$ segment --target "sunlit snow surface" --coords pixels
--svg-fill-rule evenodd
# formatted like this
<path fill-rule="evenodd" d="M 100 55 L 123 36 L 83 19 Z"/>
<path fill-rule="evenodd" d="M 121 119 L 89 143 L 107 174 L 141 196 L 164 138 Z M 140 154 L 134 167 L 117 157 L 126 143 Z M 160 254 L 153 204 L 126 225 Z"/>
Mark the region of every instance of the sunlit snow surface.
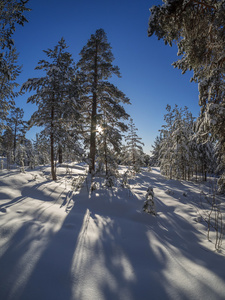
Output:
<path fill-rule="evenodd" d="M 194 299 L 225 299 L 225 253 L 224 248 L 219 254 L 214 251 L 214 244 L 206 239 L 206 224 L 196 222 L 197 214 L 197 207 L 203 187 L 193 183 L 168 180 L 161 176 L 158 168 L 153 168 L 152 172 L 145 171 L 129 180 L 130 189 L 121 187 L 119 179 L 114 188 L 105 188 L 103 176 L 98 178 L 97 190 L 90 192 L 90 178 L 85 179 L 86 166 L 82 164 L 71 164 L 69 169 L 64 166 L 58 168 L 58 182 L 52 182 L 49 177 L 50 168 L 44 167 L 21 174 L 18 170 L 0 171 L 0 299 L 43 300 L 71 299 L 78 300 L 105 300 Z M 157 212 L 156 217 L 143 213 L 141 209 L 145 199 L 146 190 L 150 185 L 154 189 Z M 71 184 L 79 175 L 84 181 L 82 188 L 74 192 Z M 121 168 L 121 175 L 126 169 Z"/>

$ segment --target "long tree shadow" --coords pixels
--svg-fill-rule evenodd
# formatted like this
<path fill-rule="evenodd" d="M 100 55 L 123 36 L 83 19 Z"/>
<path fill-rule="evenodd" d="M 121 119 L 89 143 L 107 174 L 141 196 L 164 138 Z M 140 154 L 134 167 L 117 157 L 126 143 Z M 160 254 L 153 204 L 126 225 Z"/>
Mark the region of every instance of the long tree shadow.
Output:
<path fill-rule="evenodd" d="M 203 281 L 204 276 L 199 279 L 194 273 L 195 268 L 189 268 L 189 264 L 199 265 L 205 270 L 211 270 L 213 276 L 218 276 L 218 282 L 224 282 L 224 278 L 215 268 L 220 264 L 225 264 L 224 260 L 212 253 L 197 249 L 200 245 L 199 235 L 195 227 L 175 212 L 175 208 L 171 206 L 167 211 L 167 205 L 157 198 L 159 210 L 164 212 L 166 218 L 138 214 L 140 202 L 135 196 L 130 197 L 124 192 L 115 193 L 111 190 L 100 190 L 93 193 L 90 200 L 85 185 L 79 193 L 73 196 L 74 205 L 65 218 L 53 220 L 47 223 L 40 222 L 40 210 L 34 212 L 32 220 L 25 222 L 12 238 L 0 258 L 0 298 L 4 299 L 39 300 L 60 299 L 67 300 L 71 299 L 78 300 L 95 300 L 102 299 L 109 300 L 190 299 L 196 299 L 198 295 L 192 292 L 192 286 L 198 285 L 199 290 L 205 291 L 206 299 L 223 299 L 220 292 L 210 286 L 210 276 Z M 176 271 L 180 272 L 178 277 Z M 182 281 L 186 282 L 183 286 Z"/>
<path fill-rule="evenodd" d="M 135 216 L 132 220 L 137 222 L 135 223 L 125 218 L 132 216 L 128 213 L 122 219 L 122 213 L 119 218 L 110 213 L 110 217 L 103 213 L 103 209 L 97 209 L 92 206 L 92 213 L 90 215 L 96 226 L 95 232 L 99 230 L 99 237 L 92 243 L 92 250 L 97 256 L 86 261 L 88 272 L 85 277 L 84 286 L 92 285 L 101 290 L 104 294 L 104 299 L 178 299 L 196 299 L 199 295 L 199 291 L 204 298 L 209 299 L 224 299 L 225 289 L 225 280 L 223 272 L 225 266 L 225 262 L 224 258 L 213 252 L 207 251 L 201 247 L 201 234 L 189 220 L 176 213 L 176 207 L 171 205 L 169 207 L 159 199 L 156 199 L 158 203 L 158 209 L 164 212 L 164 217 L 156 217 L 153 222 L 149 215 L 149 225 L 140 224 L 140 217 Z M 77 291 L 77 299 L 88 299 L 88 289 L 81 289 Z M 177 187 L 175 199 L 179 202 L 184 184 L 179 183 Z M 109 192 L 107 197 L 108 209 L 110 211 L 110 204 L 114 201 L 112 195 L 114 194 Z M 151 179 L 151 184 L 153 183 L 159 187 L 167 188 L 167 180 L 159 185 Z M 218 278 L 218 284 L 217 288 L 211 284 L 214 277 Z M 99 264 L 100 274 L 96 274 L 96 264 Z M 123 198 L 124 203 L 130 204 L 131 198 L 126 201 Z M 147 183 L 147 177 L 142 180 Z M 136 196 L 132 196 L 133 203 Z M 136 202 L 141 202 L 137 198 Z M 79 269 L 85 269 L 84 266 Z"/>
<path fill-rule="evenodd" d="M 86 208 L 75 205 L 66 216 L 64 220 L 58 216 L 55 210 L 56 216 L 49 216 L 49 220 L 40 219 L 40 212 L 38 208 L 32 215 L 32 220 L 25 221 L 12 237 L 6 246 L 0 258 L 0 299 L 14 299 L 31 300 L 67 299 L 71 299 L 71 269 L 72 261 L 78 238 L 80 232 L 85 218 Z M 82 189 L 79 193 L 73 196 L 73 201 L 77 204 L 79 198 L 87 197 L 87 193 Z M 12 204 L 22 199 L 15 200 Z"/>
<path fill-rule="evenodd" d="M 90 216 L 95 227 L 94 231 L 99 233 L 98 238 L 93 241 L 89 236 L 89 241 L 92 251 L 95 255 L 90 255 L 77 272 L 83 270 L 87 270 L 83 279 L 83 286 L 91 286 L 103 293 L 103 299 L 121 299 L 133 300 L 140 299 L 144 300 L 155 299 L 196 299 L 200 289 L 202 295 L 209 299 L 222 299 L 225 291 L 224 285 L 225 283 L 222 272 L 217 270 L 219 265 L 222 271 L 221 262 L 225 268 L 225 260 L 218 255 L 212 252 L 207 252 L 200 248 L 199 232 L 187 220 L 170 210 L 167 214 L 167 218 L 162 220 L 158 217 L 149 216 L 149 225 L 138 222 L 131 222 L 127 215 L 123 218 L 119 218 L 102 214 L 102 211 L 92 209 Z M 89 299 L 88 296 L 89 289 L 83 289 L 79 287 L 76 292 L 77 299 Z M 218 276 L 218 290 L 209 282 L 214 276 Z M 195 291 L 192 287 L 196 287 Z"/>

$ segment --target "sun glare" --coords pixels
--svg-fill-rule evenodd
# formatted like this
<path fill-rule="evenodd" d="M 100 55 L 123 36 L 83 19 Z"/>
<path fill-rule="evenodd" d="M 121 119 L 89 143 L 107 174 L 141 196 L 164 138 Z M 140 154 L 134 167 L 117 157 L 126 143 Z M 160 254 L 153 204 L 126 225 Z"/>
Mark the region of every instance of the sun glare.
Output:
<path fill-rule="evenodd" d="M 103 131 L 102 127 L 99 125 L 97 127 L 97 132 L 101 134 Z"/>

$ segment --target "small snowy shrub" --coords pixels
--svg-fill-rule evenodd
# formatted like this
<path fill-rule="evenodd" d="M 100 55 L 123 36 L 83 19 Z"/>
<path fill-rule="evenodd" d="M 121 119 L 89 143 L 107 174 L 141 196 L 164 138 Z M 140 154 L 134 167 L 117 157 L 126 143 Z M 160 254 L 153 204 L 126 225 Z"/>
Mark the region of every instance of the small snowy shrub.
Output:
<path fill-rule="evenodd" d="M 91 192 L 95 191 L 97 188 L 97 183 L 96 182 L 92 182 L 91 185 Z"/>
<path fill-rule="evenodd" d="M 225 194 L 225 174 L 221 174 L 223 175 L 218 179 L 218 193 L 223 194 Z"/>
<path fill-rule="evenodd" d="M 25 173 L 24 165 L 24 161 L 22 159 L 21 161 L 20 172 L 23 173 Z"/>
<path fill-rule="evenodd" d="M 154 188 L 150 187 L 148 189 L 147 188 L 146 199 L 143 206 L 143 211 L 150 214 L 155 215 L 156 215 L 156 212 L 154 200 L 153 197 L 154 199 L 154 194 L 153 189 Z"/>
<path fill-rule="evenodd" d="M 122 182 L 121 186 L 124 188 L 125 187 L 128 185 L 128 171 L 126 171 L 122 176 Z"/>
<path fill-rule="evenodd" d="M 172 190 L 168 189 L 164 192 L 169 195 L 174 195 L 174 192 Z"/>
<path fill-rule="evenodd" d="M 147 172 L 151 172 L 152 170 L 151 166 L 148 166 L 147 170 L 149 171 Z"/>
<path fill-rule="evenodd" d="M 111 175 L 107 175 L 106 178 L 105 182 L 105 186 L 109 188 L 114 186 L 114 177 Z"/>
<path fill-rule="evenodd" d="M 72 186 L 74 191 L 76 191 L 82 187 L 84 179 L 83 176 L 79 176 L 74 178 L 73 179 L 71 184 Z"/>

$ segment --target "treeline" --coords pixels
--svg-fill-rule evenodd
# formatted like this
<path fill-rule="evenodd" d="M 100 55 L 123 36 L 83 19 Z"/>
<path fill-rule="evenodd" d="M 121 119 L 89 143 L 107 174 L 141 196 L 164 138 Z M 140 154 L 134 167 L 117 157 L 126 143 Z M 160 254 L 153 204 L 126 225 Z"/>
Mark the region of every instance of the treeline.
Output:
<path fill-rule="evenodd" d="M 28 123 L 29 128 L 35 125 L 43 128 L 36 142 L 36 149 L 40 148 L 40 144 L 45 143 L 45 153 L 50 152 L 50 158 L 52 179 L 56 181 L 56 161 L 62 163 L 64 158 L 84 158 L 87 153 L 86 161 L 89 165 L 89 172 L 93 174 L 96 172 L 96 166 L 108 175 L 116 172 L 118 162 L 125 162 L 137 169 L 144 160 L 144 153 L 136 134 L 132 119 L 128 125 L 129 116 L 126 112 L 123 104 L 130 104 L 130 100 L 118 88 L 107 80 L 113 75 L 120 76 L 119 68 L 112 64 L 114 58 L 104 30 L 99 28 L 91 37 L 80 53 L 80 59 L 76 65 L 72 58 L 72 54 L 67 51 L 67 46 L 63 37 L 55 47 L 44 51 L 47 58 L 39 61 L 36 69 L 43 71 L 44 76 L 37 78 L 30 78 L 21 86 L 21 92 L 29 91 L 34 93 L 26 101 L 36 104 L 37 108 Z M 130 132 L 126 138 L 127 144 L 126 155 L 122 153 L 123 145 L 123 137 L 125 132 Z M 129 160 L 129 152 L 132 157 Z"/>
<path fill-rule="evenodd" d="M 220 183 L 222 173 L 221 171 L 222 165 L 221 167 L 220 143 L 217 141 L 206 140 L 199 134 L 197 129 L 198 125 L 198 121 L 193 118 L 187 107 L 179 108 L 176 104 L 173 109 L 169 104 L 166 108 L 167 112 L 164 117 L 165 124 L 160 130 L 160 135 L 155 140 L 151 160 L 151 164 L 160 167 L 162 174 L 170 179 L 187 180 L 195 179 L 196 181 L 201 180 L 207 181 L 207 174 L 218 176 L 218 191 L 223 193 L 223 187 Z"/>
<path fill-rule="evenodd" d="M 7 168 L 14 163 L 22 165 L 27 163 L 32 167 L 39 164 L 51 163 L 52 180 L 56 180 L 56 161 L 61 163 L 65 160 L 85 159 L 89 165 L 89 172 L 93 174 L 101 169 L 107 175 L 116 171 L 118 163 L 123 162 L 130 165 L 137 170 L 142 165 L 149 161 L 149 157 L 144 154 L 139 138 L 135 134 L 135 128 L 132 119 L 128 125 L 130 117 L 123 106 L 131 103 L 125 94 L 109 81 L 110 76 L 121 76 L 118 66 L 113 65 L 114 58 L 104 30 L 100 29 L 93 34 L 80 52 L 80 60 L 75 63 L 63 37 L 53 49 L 44 50 L 44 56 L 37 64 L 36 70 L 41 70 L 42 77 L 28 79 L 22 86 L 19 92 L 15 94 L 15 89 L 18 85 L 15 81 L 22 69 L 17 64 L 17 57 L 16 50 L 13 46 L 12 34 L 14 33 L 16 24 L 22 25 L 27 21 L 24 16 L 24 12 L 30 10 L 26 6 L 28 1 L 4 1 L 1 8 L 1 45 L 2 52 L 0 57 L 1 63 L 1 92 L 0 105 L 1 109 L 0 120 L 0 154 L 7 157 Z M 15 97 L 28 91 L 32 92 L 27 101 L 36 104 L 37 108 L 27 123 L 23 119 L 23 110 L 15 106 Z M 34 125 L 42 127 L 41 132 L 36 136 L 36 140 L 32 143 L 24 137 L 27 131 Z M 128 131 L 127 147 L 124 146 L 124 135 Z"/>

